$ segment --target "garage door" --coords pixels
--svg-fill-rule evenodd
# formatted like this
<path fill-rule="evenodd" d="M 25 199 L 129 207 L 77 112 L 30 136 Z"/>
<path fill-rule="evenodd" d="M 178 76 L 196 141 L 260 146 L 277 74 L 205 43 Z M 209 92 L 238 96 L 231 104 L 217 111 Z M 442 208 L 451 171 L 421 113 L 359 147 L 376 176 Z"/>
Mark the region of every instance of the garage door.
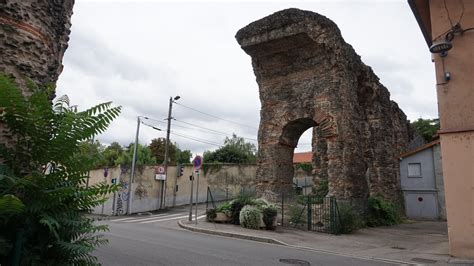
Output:
<path fill-rule="evenodd" d="M 414 191 L 406 192 L 405 190 L 405 200 L 406 214 L 408 218 L 414 219 L 433 220 L 438 219 L 438 211 L 436 197 L 436 192 L 430 192 Z"/>

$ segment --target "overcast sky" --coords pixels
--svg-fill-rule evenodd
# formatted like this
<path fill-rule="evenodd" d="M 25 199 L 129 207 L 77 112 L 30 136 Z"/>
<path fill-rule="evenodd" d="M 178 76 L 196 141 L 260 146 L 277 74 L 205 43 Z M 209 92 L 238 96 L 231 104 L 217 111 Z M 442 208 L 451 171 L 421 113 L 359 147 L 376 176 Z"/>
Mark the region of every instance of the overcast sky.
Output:
<path fill-rule="evenodd" d="M 86 1 L 76 0 L 69 45 L 63 61 L 64 69 L 58 81 L 57 95 L 67 94 L 73 103 L 83 109 L 102 102 L 111 101 L 123 107 L 122 113 L 105 134 L 98 137 L 101 142 L 107 144 L 116 141 L 124 145 L 134 141 L 137 115 L 146 116 L 157 120 L 143 121 L 164 130 L 159 132 L 142 124 L 140 131 L 140 143 L 147 144 L 154 138 L 165 136 L 169 97 L 179 95 L 178 105 L 173 105 L 172 139 L 182 149 L 189 149 L 198 154 L 222 144 L 226 134 L 235 133 L 256 144 L 260 105 L 257 86 L 251 65 L 251 59 L 239 46 L 234 37 L 239 29 L 256 20 L 280 10 L 293 7 L 317 12 L 333 20 L 339 27 L 346 42 L 352 45 L 365 63 L 370 65 L 410 120 L 438 117 L 434 75 L 434 68 L 429 51 L 407 1 L 315 1 L 211 2 L 173 2 L 151 1 L 134 2 Z M 311 134 L 309 130 L 301 137 L 297 151 L 310 151 Z M 195 130 L 194 125 L 219 131 L 210 132 L 203 129 Z M 194 110 L 213 115 L 208 116 Z"/>

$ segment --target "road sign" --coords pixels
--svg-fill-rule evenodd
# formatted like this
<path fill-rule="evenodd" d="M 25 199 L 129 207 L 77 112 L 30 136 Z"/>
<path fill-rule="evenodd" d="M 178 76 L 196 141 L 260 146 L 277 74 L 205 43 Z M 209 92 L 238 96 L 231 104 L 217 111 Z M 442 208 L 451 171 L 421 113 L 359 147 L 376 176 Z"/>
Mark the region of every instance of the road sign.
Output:
<path fill-rule="evenodd" d="M 165 174 L 165 167 L 162 165 L 158 165 L 160 166 L 156 166 L 155 169 L 155 173 L 158 174 Z"/>
<path fill-rule="evenodd" d="M 164 174 L 156 174 L 155 176 L 155 180 L 166 180 L 166 175 Z"/>
<path fill-rule="evenodd" d="M 192 163 L 193 161 L 193 165 L 195 169 L 195 170 L 199 170 L 201 168 L 202 164 L 202 157 L 198 155 L 193 159 Z"/>

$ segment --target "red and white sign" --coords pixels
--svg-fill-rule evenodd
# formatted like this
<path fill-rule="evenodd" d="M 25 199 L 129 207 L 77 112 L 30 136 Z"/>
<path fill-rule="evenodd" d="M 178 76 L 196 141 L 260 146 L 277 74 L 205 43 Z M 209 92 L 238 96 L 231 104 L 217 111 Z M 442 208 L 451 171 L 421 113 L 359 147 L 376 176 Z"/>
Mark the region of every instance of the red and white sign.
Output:
<path fill-rule="evenodd" d="M 165 169 L 166 168 L 162 165 L 160 165 L 155 167 L 155 180 L 166 180 Z"/>
<path fill-rule="evenodd" d="M 155 173 L 158 174 L 164 174 L 165 172 L 165 167 L 162 165 L 158 165 L 160 166 L 156 166 L 155 169 Z"/>

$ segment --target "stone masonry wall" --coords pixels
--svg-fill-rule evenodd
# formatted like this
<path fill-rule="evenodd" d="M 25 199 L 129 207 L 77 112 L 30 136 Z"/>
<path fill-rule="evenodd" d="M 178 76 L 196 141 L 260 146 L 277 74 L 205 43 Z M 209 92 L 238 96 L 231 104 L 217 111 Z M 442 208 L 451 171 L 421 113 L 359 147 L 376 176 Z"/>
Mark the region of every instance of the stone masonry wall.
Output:
<path fill-rule="evenodd" d="M 395 102 L 391 101 L 389 92 L 381 83 L 370 67 L 366 66 L 350 45 L 344 41 L 336 24 L 324 16 L 312 12 L 295 9 L 286 9 L 252 23 L 237 32 L 236 38 L 241 47 L 252 59 L 252 64 L 259 88 L 261 104 L 261 119 L 259 129 L 259 155 L 257 163 L 257 189 L 261 192 L 269 190 L 279 193 L 290 192 L 293 174 L 292 159 L 294 150 L 302 133 L 309 128 L 313 128 L 313 175 L 316 186 L 321 179 L 327 179 L 329 183 L 329 194 L 341 200 L 351 201 L 364 207 L 368 196 L 377 194 L 396 202 L 401 202 L 400 182 L 398 172 L 398 156 L 410 141 L 412 132 L 405 115 Z"/>
<path fill-rule="evenodd" d="M 0 0 L 0 73 L 5 73 L 13 75 L 26 93 L 25 78 L 28 78 L 40 85 L 56 82 L 58 77 L 62 70 L 62 59 L 68 44 L 71 22 L 70 22 L 74 0 L 45 1 L 23 0 Z"/>

